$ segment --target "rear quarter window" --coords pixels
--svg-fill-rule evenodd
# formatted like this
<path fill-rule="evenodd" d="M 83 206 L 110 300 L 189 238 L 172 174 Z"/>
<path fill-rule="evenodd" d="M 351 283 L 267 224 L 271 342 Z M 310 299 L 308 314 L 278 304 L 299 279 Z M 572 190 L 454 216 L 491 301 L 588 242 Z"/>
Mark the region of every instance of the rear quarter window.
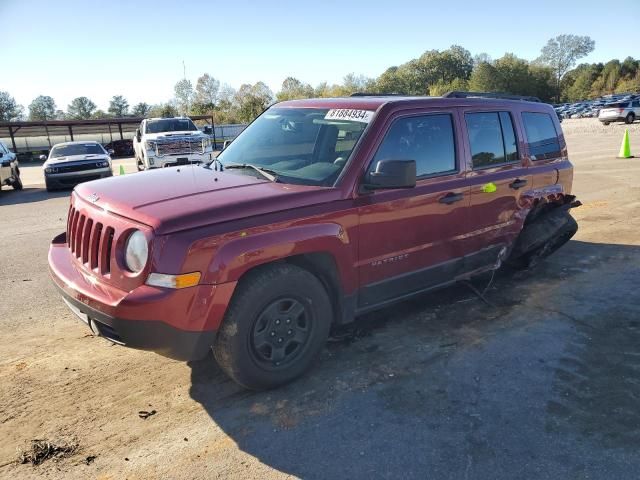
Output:
<path fill-rule="evenodd" d="M 545 113 L 523 112 L 522 117 L 530 153 L 533 160 L 540 160 L 557 157 L 561 155 L 560 143 L 558 137 L 558 133 L 555 128 L 553 121 L 550 115 Z"/>

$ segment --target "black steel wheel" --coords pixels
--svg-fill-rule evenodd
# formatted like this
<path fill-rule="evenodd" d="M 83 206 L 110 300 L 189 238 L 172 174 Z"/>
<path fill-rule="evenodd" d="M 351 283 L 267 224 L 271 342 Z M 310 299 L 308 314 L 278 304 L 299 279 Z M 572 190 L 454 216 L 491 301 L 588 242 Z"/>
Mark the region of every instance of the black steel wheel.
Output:
<path fill-rule="evenodd" d="M 308 370 L 325 343 L 328 336 L 333 313 L 331 301 L 323 284 L 315 275 L 305 269 L 289 264 L 268 265 L 249 273 L 239 282 L 213 347 L 214 355 L 219 365 L 234 381 L 247 388 L 258 390 L 268 389 L 290 382 Z"/>
<path fill-rule="evenodd" d="M 274 301 L 267 305 L 258 317 L 253 327 L 252 335 L 249 339 L 251 351 L 255 361 L 269 369 L 286 369 L 289 364 L 295 361 L 299 357 L 306 347 L 312 334 L 313 324 L 313 312 L 309 305 L 305 305 L 305 300 L 286 297 Z"/>

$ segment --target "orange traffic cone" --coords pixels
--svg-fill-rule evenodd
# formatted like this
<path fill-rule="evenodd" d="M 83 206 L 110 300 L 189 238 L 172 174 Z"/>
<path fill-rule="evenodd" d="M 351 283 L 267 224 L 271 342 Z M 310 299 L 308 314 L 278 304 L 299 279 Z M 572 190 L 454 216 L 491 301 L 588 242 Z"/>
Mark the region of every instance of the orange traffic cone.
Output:
<path fill-rule="evenodd" d="M 625 159 L 628 158 L 633 158 L 633 155 L 631 155 L 630 142 L 629 137 L 629 133 L 628 129 L 625 129 L 625 131 L 619 153 L 617 158 Z"/>

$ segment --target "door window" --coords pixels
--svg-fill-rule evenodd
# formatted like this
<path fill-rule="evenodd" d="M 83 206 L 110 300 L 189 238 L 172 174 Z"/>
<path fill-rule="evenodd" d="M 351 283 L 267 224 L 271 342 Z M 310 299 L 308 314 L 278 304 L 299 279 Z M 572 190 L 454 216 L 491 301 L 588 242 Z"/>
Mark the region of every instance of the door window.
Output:
<path fill-rule="evenodd" d="M 456 172 L 456 155 L 452 115 L 448 114 L 434 114 L 428 115 L 401 118 L 394 121 L 389 129 L 375 155 L 370 169 L 375 170 L 377 163 L 382 160 L 415 160 L 417 176 L 422 178 Z"/>
<path fill-rule="evenodd" d="M 559 141 L 555 127 L 550 115 L 543 113 L 523 112 L 522 117 L 527 137 L 527 140 L 530 152 L 534 160 L 541 160 L 547 158 L 552 158 L 560 156 L 560 146 Z"/>
<path fill-rule="evenodd" d="M 517 141 L 510 114 L 506 112 L 480 112 L 465 114 L 473 165 L 473 169 L 481 169 L 512 162 L 518 161 Z"/>

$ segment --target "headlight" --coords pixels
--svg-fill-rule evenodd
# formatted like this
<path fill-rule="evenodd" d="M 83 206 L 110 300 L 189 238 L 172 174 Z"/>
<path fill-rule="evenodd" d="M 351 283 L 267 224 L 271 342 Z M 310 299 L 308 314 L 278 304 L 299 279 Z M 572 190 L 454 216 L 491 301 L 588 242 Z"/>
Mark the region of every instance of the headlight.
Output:
<path fill-rule="evenodd" d="M 109 166 L 109 165 L 108 161 L 99 161 L 101 162 L 97 162 L 97 164 L 96 164 L 98 168 L 104 168 Z"/>
<path fill-rule="evenodd" d="M 52 174 L 57 172 L 57 169 L 54 167 L 46 167 L 45 169 L 45 173 Z"/>
<path fill-rule="evenodd" d="M 135 230 L 127 239 L 125 247 L 125 262 L 128 269 L 134 273 L 139 273 L 146 265 L 148 258 L 148 246 L 147 241 L 143 233 L 139 230 Z"/>
<path fill-rule="evenodd" d="M 148 150 L 156 150 L 156 148 L 157 142 L 155 141 L 150 140 L 145 142 L 147 151 Z"/>

